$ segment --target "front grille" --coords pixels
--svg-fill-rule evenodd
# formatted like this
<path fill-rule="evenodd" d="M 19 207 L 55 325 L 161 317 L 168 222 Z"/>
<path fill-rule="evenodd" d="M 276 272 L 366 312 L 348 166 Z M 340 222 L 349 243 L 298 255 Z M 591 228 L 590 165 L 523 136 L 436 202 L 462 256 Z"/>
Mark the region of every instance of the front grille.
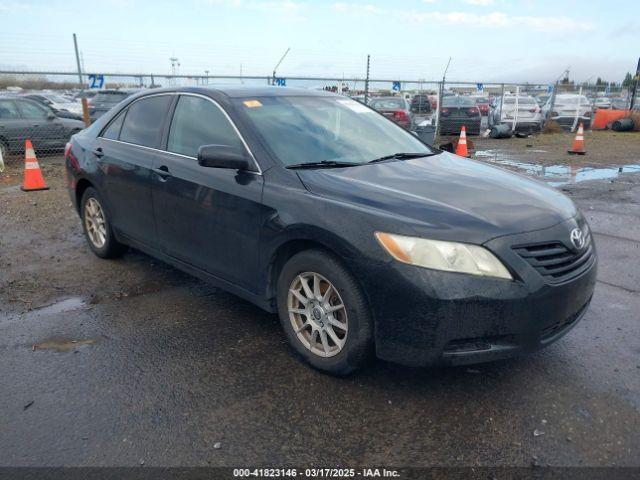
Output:
<path fill-rule="evenodd" d="M 513 249 L 537 271 L 551 283 L 561 283 L 577 276 L 589 269 L 595 260 L 593 246 L 590 233 L 586 235 L 586 245 L 580 250 L 576 252 L 572 251 L 560 242 L 549 242 L 515 246 Z"/>

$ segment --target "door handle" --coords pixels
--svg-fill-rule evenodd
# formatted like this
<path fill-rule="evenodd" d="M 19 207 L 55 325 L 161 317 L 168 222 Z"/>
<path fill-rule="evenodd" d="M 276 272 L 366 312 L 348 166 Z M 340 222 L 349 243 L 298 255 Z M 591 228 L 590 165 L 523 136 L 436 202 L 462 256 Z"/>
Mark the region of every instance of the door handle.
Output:
<path fill-rule="evenodd" d="M 92 152 L 96 157 L 100 158 L 105 155 L 104 154 L 103 151 L 101 147 L 97 147 L 97 148 L 92 151 Z"/>
<path fill-rule="evenodd" d="M 173 176 L 172 175 L 169 171 L 168 167 L 163 165 L 163 166 L 158 167 L 153 169 L 153 172 L 160 177 L 161 181 L 166 181 L 169 177 Z"/>

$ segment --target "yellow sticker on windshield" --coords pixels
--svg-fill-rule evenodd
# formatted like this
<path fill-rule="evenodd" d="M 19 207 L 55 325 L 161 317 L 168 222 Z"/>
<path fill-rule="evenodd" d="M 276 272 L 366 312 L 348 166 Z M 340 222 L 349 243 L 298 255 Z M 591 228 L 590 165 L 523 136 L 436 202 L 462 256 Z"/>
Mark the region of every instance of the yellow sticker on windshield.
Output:
<path fill-rule="evenodd" d="M 251 108 L 261 107 L 262 105 L 262 103 L 260 101 L 256 100 L 247 100 L 243 102 L 246 107 Z"/>

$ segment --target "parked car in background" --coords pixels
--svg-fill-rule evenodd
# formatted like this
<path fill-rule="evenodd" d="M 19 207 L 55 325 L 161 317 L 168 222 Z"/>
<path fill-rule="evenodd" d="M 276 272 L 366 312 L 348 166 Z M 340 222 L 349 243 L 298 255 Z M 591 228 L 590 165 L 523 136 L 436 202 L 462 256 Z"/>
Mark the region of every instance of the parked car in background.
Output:
<path fill-rule="evenodd" d="M 110 89 L 102 90 L 89 101 L 89 113 L 91 121 L 93 122 L 116 105 L 137 91 L 138 90 Z"/>
<path fill-rule="evenodd" d="M 600 97 L 595 99 L 593 105 L 595 110 L 600 109 L 610 109 L 612 108 L 612 104 L 610 99 L 606 97 Z"/>
<path fill-rule="evenodd" d="M 517 115 L 516 112 L 516 95 L 506 95 L 502 98 L 498 96 L 491 108 L 488 118 L 488 124 L 490 128 L 495 125 L 504 124 L 510 125 L 513 131 L 520 132 L 537 132 L 541 130 L 544 118 L 542 111 L 538 103 L 534 97 L 521 95 L 517 97 Z"/>
<path fill-rule="evenodd" d="M 85 126 L 83 122 L 71 119 L 57 117 L 51 109 L 34 100 L 21 97 L 0 97 L 0 148 L 3 154 L 23 151 L 26 139 L 31 140 L 36 151 L 58 150 L 63 148 L 72 135 L 81 131 Z"/>
<path fill-rule="evenodd" d="M 544 94 L 542 95 L 538 95 L 534 97 L 536 101 L 541 108 L 543 107 L 550 97 L 550 95 Z"/>
<path fill-rule="evenodd" d="M 628 108 L 630 102 L 627 98 L 613 97 L 615 98 L 611 98 L 611 108 L 615 110 L 624 110 Z"/>
<path fill-rule="evenodd" d="M 82 107 L 80 103 L 73 101 L 58 94 L 44 93 L 30 93 L 23 96 L 32 100 L 36 100 L 50 107 L 56 111 L 67 112 L 73 113 L 80 116 L 82 112 Z"/>
<path fill-rule="evenodd" d="M 48 102 L 44 101 L 40 95 L 27 94 L 29 95 L 24 95 L 24 98 L 28 98 L 32 100 L 36 101 L 45 107 L 49 110 L 53 111 L 56 116 L 62 118 L 67 118 L 77 120 L 82 120 L 82 114 L 76 113 L 66 110 L 60 110 L 53 106 Z"/>
<path fill-rule="evenodd" d="M 480 111 L 474 99 L 469 97 L 453 95 L 448 95 L 443 97 L 442 102 L 442 107 L 440 111 L 440 133 L 446 135 L 456 135 L 460 133 L 462 126 L 465 126 L 466 133 L 470 135 L 479 135 L 481 127 L 481 116 Z"/>
<path fill-rule="evenodd" d="M 471 96 L 470 98 L 474 99 L 479 109 L 482 116 L 488 116 L 490 108 L 490 105 L 489 98 L 485 96 Z"/>
<path fill-rule="evenodd" d="M 405 98 L 398 96 L 394 97 L 378 97 L 374 98 L 369 101 L 369 106 L 396 123 L 406 129 L 410 129 L 413 125 L 413 116 L 410 110 L 410 107 Z"/>
<path fill-rule="evenodd" d="M 423 123 L 430 120 L 433 115 L 433 111 L 432 107 L 431 102 L 428 95 L 424 94 L 416 94 L 412 99 L 410 105 L 410 111 L 413 116 L 413 124 L 416 125 Z"/>
<path fill-rule="evenodd" d="M 572 94 L 559 94 L 549 99 L 543 108 L 543 115 L 555 121 L 563 127 L 572 127 L 577 117 L 578 124 L 581 121 L 585 127 L 590 126 L 591 120 L 591 110 L 592 106 L 586 95 Z M 551 107 L 552 101 L 554 102 L 552 112 Z"/>
<path fill-rule="evenodd" d="M 327 93 L 293 88 L 235 86 L 216 88 L 171 88 L 145 92 L 129 99 L 72 139 L 65 153 L 68 188 L 90 249 L 102 259 L 123 254 L 127 244 L 252 302 L 271 313 L 277 313 L 290 347 L 313 367 L 340 376 L 366 365 L 373 356 L 413 366 L 468 364 L 501 359 L 539 350 L 560 339 L 580 321 L 590 304 L 597 276 L 597 254 L 587 221 L 569 198 L 554 188 L 510 172 L 428 147 L 412 134 L 351 99 Z M 235 317 L 224 327 L 208 333 L 214 338 L 243 327 Z M 274 359 L 262 356 L 258 361 L 268 369 Z M 188 322 L 180 322 L 171 333 L 190 328 Z M 83 269 L 84 256 L 74 267 Z"/>

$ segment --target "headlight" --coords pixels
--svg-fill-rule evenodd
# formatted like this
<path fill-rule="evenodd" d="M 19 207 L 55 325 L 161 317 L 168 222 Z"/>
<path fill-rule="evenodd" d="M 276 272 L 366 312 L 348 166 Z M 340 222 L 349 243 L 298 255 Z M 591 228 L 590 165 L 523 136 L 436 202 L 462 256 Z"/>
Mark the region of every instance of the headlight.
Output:
<path fill-rule="evenodd" d="M 488 276 L 512 280 L 512 276 L 501 262 L 488 250 L 480 246 L 469 244 L 434 240 L 422 238 L 404 236 L 379 232 L 374 235 L 384 248 L 392 257 L 401 262 L 417 266 L 439 270 L 464 273 L 483 276 Z"/>

